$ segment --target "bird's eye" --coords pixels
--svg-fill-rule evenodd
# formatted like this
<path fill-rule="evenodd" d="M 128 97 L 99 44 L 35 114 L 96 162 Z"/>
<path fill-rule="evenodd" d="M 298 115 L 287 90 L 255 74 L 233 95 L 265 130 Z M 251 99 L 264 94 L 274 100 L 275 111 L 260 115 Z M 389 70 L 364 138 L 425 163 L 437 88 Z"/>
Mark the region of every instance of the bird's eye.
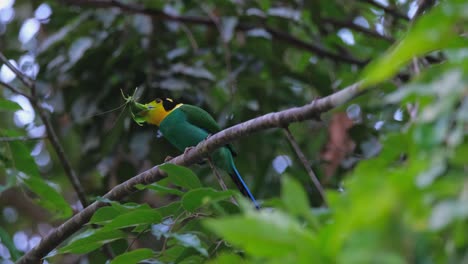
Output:
<path fill-rule="evenodd" d="M 161 99 L 157 98 L 156 101 L 156 103 L 161 103 L 163 101 Z"/>

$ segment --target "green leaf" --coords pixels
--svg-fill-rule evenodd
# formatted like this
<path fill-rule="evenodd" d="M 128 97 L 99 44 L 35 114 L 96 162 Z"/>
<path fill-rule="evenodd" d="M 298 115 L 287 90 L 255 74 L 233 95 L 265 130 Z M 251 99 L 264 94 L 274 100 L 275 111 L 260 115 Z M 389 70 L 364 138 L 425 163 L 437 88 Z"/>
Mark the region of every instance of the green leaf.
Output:
<path fill-rule="evenodd" d="M 297 216 L 301 216 L 305 218 L 311 226 L 315 227 L 319 227 L 319 222 L 317 218 L 312 214 L 311 208 L 305 191 L 298 181 L 290 177 L 283 177 L 281 197 L 282 202 L 285 209 L 291 214 Z"/>
<path fill-rule="evenodd" d="M 222 200 L 226 199 L 230 197 L 236 193 L 233 191 L 217 191 L 211 188 L 201 188 L 193 190 L 186 193 L 182 198 L 182 206 L 188 211 L 193 212 L 197 209 L 205 205 Z"/>
<path fill-rule="evenodd" d="M 93 215 L 89 223 L 94 224 L 103 224 L 109 222 L 121 214 L 121 212 L 114 207 L 108 206 L 104 206 L 106 207 L 99 208 Z"/>
<path fill-rule="evenodd" d="M 154 254 L 153 251 L 147 248 L 140 248 L 142 249 L 138 249 L 128 252 L 127 252 L 118 256 L 109 263 L 112 264 L 135 264 L 140 262 L 141 261 L 146 260 L 152 258 Z"/>
<path fill-rule="evenodd" d="M 289 255 L 297 256 L 297 260 L 309 260 L 319 255 L 316 251 L 317 243 L 312 233 L 302 227 L 300 223 L 291 218 L 287 215 L 278 211 L 260 211 L 241 216 L 233 216 L 228 218 L 216 219 L 208 219 L 203 223 L 210 229 L 227 241 L 237 246 L 246 251 L 250 255 L 258 257 L 283 257 Z"/>
<path fill-rule="evenodd" d="M 159 212 L 154 209 L 138 209 L 131 211 L 127 212 L 116 217 L 112 220 L 107 223 L 103 226 L 103 230 L 116 229 L 124 228 L 132 226 L 144 225 L 156 223 L 161 222 L 162 218 Z"/>
<path fill-rule="evenodd" d="M 309 60 L 311 56 L 311 54 L 307 52 L 302 51 L 295 48 L 288 48 L 284 53 L 284 55 L 283 60 L 285 65 L 286 65 L 294 72 L 300 73 L 304 71 L 306 67 L 310 64 Z"/>
<path fill-rule="evenodd" d="M 244 263 L 244 261 L 240 255 L 232 253 L 222 253 L 219 255 L 214 259 L 212 259 L 209 261 L 205 263 L 210 264 L 217 264 L 221 263 L 226 264 L 235 264 Z"/>
<path fill-rule="evenodd" d="M 14 141 L 8 143 L 11 150 L 12 163 L 13 173 L 16 173 L 17 180 L 22 182 L 33 192 L 39 197 L 36 201 L 42 206 L 55 214 L 59 219 L 68 218 L 72 213 L 72 209 L 62 196 L 56 189 L 52 187 L 52 183 L 48 182 L 41 178 L 38 168 L 33 158 L 32 158 L 29 150 L 23 142 Z M 2 135 L 11 136 L 17 136 L 16 131 L 2 131 Z"/>
<path fill-rule="evenodd" d="M 125 233 L 119 230 L 97 230 L 93 229 L 85 232 L 76 237 L 67 245 L 63 248 L 59 249 L 58 254 L 69 253 L 81 254 L 85 254 L 95 250 L 110 242 L 126 237 Z"/>
<path fill-rule="evenodd" d="M 155 183 L 152 184 L 146 185 L 139 184 L 135 186 L 138 190 L 148 189 L 152 190 L 158 193 L 167 194 L 172 194 L 176 195 L 181 196 L 185 193 L 177 189 L 171 188 Z"/>
<path fill-rule="evenodd" d="M 207 251 L 202 245 L 200 240 L 197 235 L 191 234 L 173 234 L 170 236 L 174 238 L 179 242 L 177 243 L 185 247 L 193 248 L 199 252 L 201 254 L 206 257 L 208 256 L 208 252 Z"/>
<path fill-rule="evenodd" d="M 468 142 L 457 147 L 451 157 L 451 162 L 455 165 L 462 166 L 466 165 L 467 161 L 468 153 Z"/>
<path fill-rule="evenodd" d="M 157 210 L 161 215 L 164 218 L 170 216 L 176 215 L 179 212 L 183 210 L 181 204 L 181 202 L 177 201 L 169 204 L 168 205 L 157 208 Z"/>
<path fill-rule="evenodd" d="M 447 1 L 441 3 L 433 8 L 430 12 L 420 18 L 405 37 L 382 56 L 368 65 L 363 72 L 363 87 L 365 87 L 379 83 L 391 77 L 399 71 L 399 69 L 415 57 L 420 56 L 432 51 L 455 46 L 468 46 L 468 40 L 459 36 L 457 32 L 453 28 L 456 22 L 467 17 L 463 12 L 465 3 L 464 1 Z"/>
<path fill-rule="evenodd" d="M 6 179 L 4 184 L 0 184 L 0 194 L 5 191 L 14 186 L 16 186 L 17 180 L 17 171 L 8 169 L 6 170 L 4 170 L 0 171 L 0 173 L 4 173 Z"/>
<path fill-rule="evenodd" d="M 164 254 L 159 257 L 158 256 L 158 260 L 164 263 L 180 263 L 178 262 L 173 261 L 177 259 L 182 255 L 183 255 L 186 250 L 187 252 L 187 248 L 182 246 L 178 244 L 176 244 L 171 247 L 167 248 L 167 249 L 164 253 Z"/>
<path fill-rule="evenodd" d="M 39 170 L 34 160 L 31 156 L 29 150 L 23 142 L 15 141 L 9 143 L 13 162 L 12 167 L 27 174 L 28 175 L 36 177 L 40 177 Z"/>
<path fill-rule="evenodd" d="M 151 207 L 147 204 L 140 204 L 132 202 L 121 204 L 119 202 L 115 201 L 111 201 L 111 206 L 115 208 L 120 212 L 127 212 L 132 210 L 141 209 L 151 209 Z"/>
<path fill-rule="evenodd" d="M 17 103 L 12 101 L 0 98 L 0 111 L 15 111 L 22 110 L 21 106 Z"/>
<path fill-rule="evenodd" d="M 310 210 L 310 206 L 308 202 L 307 196 L 304 190 L 301 186 L 298 181 L 295 180 L 290 177 L 283 177 L 282 187 L 281 198 L 285 207 L 291 214 L 296 215 L 307 215 Z"/>
<path fill-rule="evenodd" d="M 178 166 L 170 163 L 166 163 L 159 166 L 159 168 L 167 173 L 170 180 L 172 182 L 176 185 L 187 189 L 192 189 L 199 188 L 202 186 L 199 179 L 191 170 L 187 168 L 182 166 Z"/>
<path fill-rule="evenodd" d="M 110 204 L 111 206 L 120 212 L 127 212 L 136 209 L 140 209 L 144 208 L 148 209 L 152 208 L 147 204 L 145 203 L 143 204 L 139 204 L 134 202 L 130 202 L 122 204 L 117 201 L 113 201 L 109 199 L 102 197 L 97 196 L 96 199 L 98 201 Z"/>
<path fill-rule="evenodd" d="M 42 178 L 30 176 L 20 173 L 19 172 L 18 176 L 21 181 L 32 191 L 40 197 L 36 200 L 40 205 L 54 213 L 55 213 L 58 218 L 63 219 L 70 217 L 72 214 L 72 210 L 70 206 L 60 194 L 44 180 Z"/>

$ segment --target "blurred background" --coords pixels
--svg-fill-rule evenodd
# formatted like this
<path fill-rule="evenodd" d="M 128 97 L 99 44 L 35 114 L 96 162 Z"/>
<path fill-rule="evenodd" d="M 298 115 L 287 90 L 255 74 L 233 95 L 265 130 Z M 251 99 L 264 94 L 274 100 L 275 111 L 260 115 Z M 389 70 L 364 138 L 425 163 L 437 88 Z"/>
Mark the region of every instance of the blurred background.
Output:
<path fill-rule="evenodd" d="M 88 199 L 92 201 L 123 181 L 163 161 L 166 156 L 175 156 L 180 153 L 165 140 L 154 126 L 139 126 L 133 122 L 121 93 L 132 95 L 137 87 L 137 101 L 145 103 L 159 97 L 169 97 L 181 102 L 200 106 L 212 114 L 222 127 L 228 127 L 264 114 L 306 104 L 315 99 L 326 96 L 358 81 L 362 69 L 372 60 L 378 57 L 407 32 L 413 18 L 432 6 L 435 1 L 388 0 L 318 1 L 254 1 L 242 0 L 220 1 L 134 1 L 78 0 L 48 1 L 0 0 L 0 51 L 26 75 L 35 81 L 36 96 L 47 113 L 68 158 L 80 181 Z M 8 263 L 37 244 L 42 236 L 82 207 L 47 136 L 43 121 L 27 98 L 2 88 L 0 106 L 0 222 L 2 237 L 10 237 L 18 252 L 9 251 L 4 238 L 0 244 L 0 258 Z M 290 129 L 324 187 L 330 191 L 343 192 L 342 180 L 360 161 L 378 155 L 382 148 L 381 135 L 398 131 L 410 121 L 412 107 L 383 103 L 384 97 L 419 73 L 419 69 L 407 67 L 394 78 L 348 104 L 323 115 L 321 119 L 291 125 Z M 258 200 L 269 201 L 280 195 L 281 179 L 289 175 L 298 180 L 305 190 L 312 207 L 322 206 L 322 200 L 282 131 L 275 128 L 233 142 L 237 152 L 236 165 Z M 126 199 L 159 207 L 178 199 L 173 195 L 142 191 Z M 0 80 L 28 94 L 29 90 L 5 64 L 0 64 Z M 207 165 L 194 165 L 193 169 L 205 185 L 219 189 L 216 179 Z M 422 67 L 444 60 L 444 54 L 432 53 L 418 63 Z M 27 170 L 37 170 L 39 183 L 28 179 Z"/>

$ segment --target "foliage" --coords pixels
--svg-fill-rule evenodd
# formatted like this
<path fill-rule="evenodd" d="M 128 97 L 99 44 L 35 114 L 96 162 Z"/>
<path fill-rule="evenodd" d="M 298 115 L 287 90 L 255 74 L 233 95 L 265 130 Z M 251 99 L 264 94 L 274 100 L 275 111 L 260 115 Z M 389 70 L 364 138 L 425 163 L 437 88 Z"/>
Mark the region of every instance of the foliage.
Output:
<path fill-rule="evenodd" d="M 47 113 L 89 199 L 108 203 L 95 212 L 87 225 L 46 257 L 49 262 L 72 262 L 84 257 L 91 263 L 103 263 L 109 258 L 102 249 L 107 244 L 116 256 L 110 263 L 309 263 L 313 261 L 319 263 L 464 263 L 468 261 L 467 221 L 468 107 L 467 4 L 461 0 L 431 1 L 388 1 L 386 11 L 371 1 L 232 1 L 85 1 L 48 1 L 44 3 L 16 0 L 0 6 L 0 51 L 27 76 L 35 80 L 36 94 Z M 135 186 L 137 192 L 121 201 L 111 201 L 101 197 L 119 183 L 177 153 L 151 126 L 138 126 L 133 114 L 154 98 L 166 96 L 203 107 L 214 115 L 223 128 L 263 114 L 305 104 L 360 81 L 363 94 L 350 103 L 322 116 L 322 127 L 308 122 L 292 125 L 290 129 L 326 189 L 327 206 L 320 203 L 319 195 L 282 133 L 266 130 L 236 142 L 236 164 L 257 198 L 262 201 L 262 210 L 255 210 L 252 204 L 232 190 L 221 191 L 214 175 L 206 164 L 185 168 L 166 163 L 158 167 L 169 175 L 156 183 Z M 0 259 L 15 261 L 50 231 L 82 208 L 54 147 L 46 137 L 44 121 L 26 99 L 5 86 L 10 85 L 27 94 L 30 90 L 2 64 L 0 68 L 0 114 L 3 122 L 0 128 Z M 27 23 L 34 34 L 27 35 Z"/>

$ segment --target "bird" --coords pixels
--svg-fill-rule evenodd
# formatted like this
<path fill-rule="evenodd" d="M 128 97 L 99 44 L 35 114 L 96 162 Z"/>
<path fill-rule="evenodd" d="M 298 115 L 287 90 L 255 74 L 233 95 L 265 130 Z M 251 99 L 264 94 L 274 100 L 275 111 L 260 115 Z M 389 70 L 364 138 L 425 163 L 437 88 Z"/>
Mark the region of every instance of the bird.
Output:
<path fill-rule="evenodd" d="M 170 98 L 156 98 L 155 100 L 143 105 L 143 110 L 137 113 L 137 118 L 142 122 L 158 126 L 161 133 L 170 143 L 178 149 L 183 152 L 206 139 L 211 135 L 221 131 L 218 124 L 210 114 L 203 109 L 194 105 L 179 103 Z M 235 153 L 231 145 L 228 144 L 211 153 L 210 157 L 214 165 L 227 173 L 243 195 L 251 200 L 256 208 L 259 209 L 259 205 L 236 168 L 233 157 Z"/>

